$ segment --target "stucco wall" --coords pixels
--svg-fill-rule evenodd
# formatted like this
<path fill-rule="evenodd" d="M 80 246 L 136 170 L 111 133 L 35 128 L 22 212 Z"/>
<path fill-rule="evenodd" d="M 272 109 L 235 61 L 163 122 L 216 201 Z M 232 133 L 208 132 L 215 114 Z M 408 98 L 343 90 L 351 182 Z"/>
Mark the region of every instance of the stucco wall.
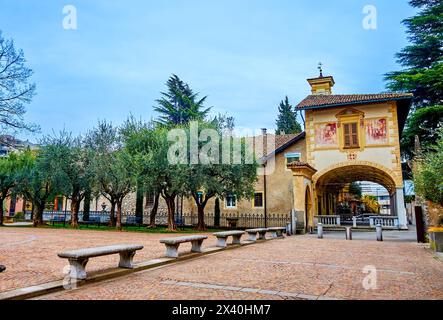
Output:
<path fill-rule="evenodd" d="M 397 106 L 395 102 L 386 102 L 388 103 L 372 104 L 361 106 L 352 106 L 319 110 L 308 110 L 306 113 L 308 162 L 320 172 L 337 163 L 347 163 L 352 164 L 353 160 L 375 163 L 393 172 L 396 176 L 397 187 L 402 187 L 401 172 L 401 165 L 397 111 Z M 338 122 L 337 116 L 339 113 L 349 109 L 353 109 L 364 114 L 364 119 L 379 118 L 386 118 L 388 130 L 388 143 L 380 146 L 371 146 L 366 143 L 357 150 L 341 150 L 337 147 L 332 148 L 317 148 L 315 138 L 315 125 L 320 123 L 333 122 Z M 355 159 L 348 158 L 350 153 L 355 154 Z M 338 132 L 344 128 L 338 127 Z M 365 134 L 363 129 L 362 134 Z"/>

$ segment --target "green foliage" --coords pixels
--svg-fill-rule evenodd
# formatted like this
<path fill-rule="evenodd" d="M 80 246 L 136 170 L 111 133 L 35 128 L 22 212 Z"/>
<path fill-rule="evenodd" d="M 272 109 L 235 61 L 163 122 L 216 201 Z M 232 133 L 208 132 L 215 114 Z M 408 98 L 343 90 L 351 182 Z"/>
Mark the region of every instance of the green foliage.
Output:
<path fill-rule="evenodd" d="M 90 131 L 86 137 L 85 141 L 89 154 L 91 164 L 90 168 L 93 178 L 92 186 L 96 193 L 100 193 L 111 202 L 111 225 L 116 225 L 117 229 L 121 230 L 121 213 L 123 199 L 131 192 L 136 184 L 136 175 L 134 169 L 133 160 L 122 144 L 122 136 L 117 128 L 106 122 L 100 122 L 97 127 Z M 116 208 L 117 215 L 115 222 L 114 213 Z"/>
<path fill-rule="evenodd" d="M 202 120 L 206 117 L 210 110 L 210 108 L 204 109 L 204 103 L 207 98 L 206 96 L 200 99 L 198 98 L 199 94 L 194 92 L 189 85 L 183 82 L 178 76 L 174 74 L 169 79 L 166 84 L 168 91 L 161 93 L 163 98 L 156 100 L 158 105 L 153 109 L 161 114 L 160 115 L 158 122 L 164 125 L 172 125 L 185 124 L 192 120 Z"/>
<path fill-rule="evenodd" d="M 356 182 L 352 182 L 349 187 L 349 192 L 350 194 L 355 196 L 356 199 L 361 199 L 362 195 L 362 189 L 360 185 Z"/>
<path fill-rule="evenodd" d="M 414 182 L 416 194 L 426 199 L 438 204 L 443 205 L 443 128 L 438 130 L 438 140 L 434 148 L 433 152 L 428 152 L 422 157 L 416 157 L 414 164 Z"/>
<path fill-rule="evenodd" d="M 25 217 L 24 212 L 18 212 L 16 213 L 15 213 L 14 217 L 13 217 L 15 221 L 24 221 L 25 219 Z"/>
<path fill-rule="evenodd" d="M 407 28 L 410 44 L 397 54 L 398 62 L 403 66 L 405 70 L 388 73 L 386 77 L 388 89 L 395 91 L 412 92 L 414 96 L 414 108 L 403 134 L 401 143 L 403 156 L 410 159 L 414 156 L 415 136 L 418 135 L 425 149 L 436 142 L 435 132 L 442 122 L 441 113 L 443 101 L 443 2 L 439 0 L 411 0 L 410 4 L 414 7 L 420 9 L 416 16 L 404 20 L 403 23 Z M 420 111 L 423 107 L 426 111 Z"/>
<path fill-rule="evenodd" d="M 211 123 L 221 132 L 231 132 L 234 130 L 235 126 L 235 118 L 226 114 L 220 114 L 214 118 Z"/>
<path fill-rule="evenodd" d="M 43 212 L 48 201 L 53 200 L 63 188 L 64 181 L 60 177 L 60 175 L 53 173 L 53 163 L 50 155 L 51 153 L 49 149 L 44 146 L 36 153 L 33 153 L 29 150 L 23 153 L 23 166 L 19 174 L 19 178 L 20 183 L 17 185 L 16 192 L 32 202 L 34 207 L 34 226 L 43 225 Z"/>
<path fill-rule="evenodd" d="M 168 140 L 168 129 L 163 126 L 158 126 L 154 128 L 152 125 L 129 119 L 125 124 L 122 130 L 123 134 L 126 152 L 130 155 L 135 174 L 143 185 L 145 191 L 150 192 L 160 193 L 167 203 L 168 209 L 168 223 L 170 231 L 176 229 L 174 218 L 175 208 L 175 198 L 184 192 L 184 182 L 186 177 L 181 165 L 168 163 L 168 155 L 170 144 Z"/>
<path fill-rule="evenodd" d="M 414 93 L 414 102 L 417 107 L 423 107 L 441 104 L 443 95 L 443 18 L 443 2 L 432 0 L 424 1 L 414 0 L 409 3 L 415 7 L 422 10 L 415 16 L 403 21 L 408 33 L 411 44 L 397 54 L 398 62 L 406 69 L 402 71 L 389 73 L 385 76 L 388 81 L 388 88 L 397 91 L 410 91 Z"/>
<path fill-rule="evenodd" d="M 74 228 L 78 223 L 78 213 L 80 209 L 80 203 L 84 198 L 87 192 L 90 192 L 93 175 L 91 168 L 91 153 L 85 148 L 83 143 L 79 137 L 73 138 L 72 134 L 62 131 L 58 135 L 46 136 L 42 142 L 42 153 L 39 157 L 45 157 L 44 161 L 48 163 L 53 180 L 58 182 L 59 187 L 59 195 L 63 195 L 71 200 L 71 208 L 72 218 L 71 223 Z"/>
<path fill-rule="evenodd" d="M 5 157 L 0 157 L 0 200 L 3 200 L 11 195 L 13 188 L 17 185 L 20 171 L 23 165 L 21 155 L 16 153 L 10 153 Z"/>
<path fill-rule="evenodd" d="M 379 213 L 380 211 L 380 206 L 375 196 L 368 195 L 364 195 L 361 199 L 361 200 L 365 206 L 366 210 L 369 212 L 375 213 Z"/>
<path fill-rule="evenodd" d="M 6 157 L 1 157 L 0 160 L 0 226 L 3 222 L 4 204 L 4 200 L 12 195 L 19 182 L 21 172 L 24 166 L 24 159 L 22 154 L 13 153 L 9 153 Z"/>
<path fill-rule="evenodd" d="M 439 105 L 416 110 L 409 118 L 406 125 L 406 128 L 401 139 L 402 151 L 403 156 L 408 159 L 412 159 L 415 155 L 415 137 L 418 136 L 420 140 L 421 148 L 423 152 L 427 152 L 432 151 L 433 146 L 436 142 L 438 135 L 438 129 L 443 126 L 443 105 Z"/>
<path fill-rule="evenodd" d="M 296 134 L 302 132 L 301 126 L 297 120 L 297 111 L 292 111 L 293 107 L 289 103 L 288 97 L 286 96 L 285 100 L 281 101 L 279 108 L 279 113 L 278 118 L 276 122 L 277 127 L 276 134 Z"/>
<path fill-rule="evenodd" d="M 230 143 L 230 147 L 228 151 L 229 159 L 234 159 L 234 147 L 236 144 L 241 147 L 240 161 L 233 163 L 225 163 L 222 156 L 223 150 L 223 139 L 222 132 L 216 130 L 219 129 L 208 123 L 200 122 L 198 126 L 199 137 L 204 138 L 199 141 L 200 162 L 194 165 L 190 160 L 188 165 L 184 168 L 187 178 L 185 181 L 186 195 L 193 198 L 199 210 L 198 224 L 197 228 L 200 230 L 205 230 L 204 217 L 204 209 L 209 200 L 215 197 L 223 199 L 230 195 L 236 195 L 238 201 L 244 198 L 249 199 L 253 196 L 255 184 L 257 180 L 257 162 L 255 156 L 248 154 L 249 150 L 247 147 L 245 139 L 240 139 L 229 136 L 225 137 Z M 188 148 L 187 159 L 191 159 L 193 150 Z M 204 133 L 211 129 L 214 135 L 208 135 L 205 140 Z M 190 137 L 190 127 L 185 127 L 186 134 Z M 246 159 L 253 159 L 252 163 L 247 163 Z M 206 155 L 208 161 L 203 160 Z"/>
<path fill-rule="evenodd" d="M 411 203 L 416 200 L 414 199 L 416 198 L 415 195 L 405 195 L 405 203 Z"/>

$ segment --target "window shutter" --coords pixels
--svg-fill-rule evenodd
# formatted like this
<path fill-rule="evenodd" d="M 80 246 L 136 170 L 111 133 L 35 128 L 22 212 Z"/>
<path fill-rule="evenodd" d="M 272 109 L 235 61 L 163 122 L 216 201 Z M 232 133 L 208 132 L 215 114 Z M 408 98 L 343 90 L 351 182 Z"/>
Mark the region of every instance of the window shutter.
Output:
<path fill-rule="evenodd" d="M 357 127 L 357 123 L 352 123 L 352 146 L 357 147 L 359 146 L 358 135 L 358 131 L 357 133 L 358 128 Z"/>
<path fill-rule="evenodd" d="M 351 124 L 344 124 L 344 146 L 346 147 L 350 147 L 351 145 L 350 125 Z"/>
<path fill-rule="evenodd" d="M 359 147 L 358 130 L 358 124 L 356 123 L 346 123 L 348 124 L 343 124 L 344 132 L 344 147 L 346 148 L 350 148 Z"/>

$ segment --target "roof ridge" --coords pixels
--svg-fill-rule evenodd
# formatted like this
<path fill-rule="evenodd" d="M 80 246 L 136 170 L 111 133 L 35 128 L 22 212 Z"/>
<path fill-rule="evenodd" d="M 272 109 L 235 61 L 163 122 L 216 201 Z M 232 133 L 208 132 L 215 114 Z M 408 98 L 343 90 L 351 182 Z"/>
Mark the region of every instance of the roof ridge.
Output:
<path fill-rule="evenodd" d="M 387 100 L 408 99 L 413 97 L 412 93 L 393 93 L 384 93 L 362 94 L 343 94 L 321 95 L 309 95 L 299 103 L 296 107 L 298 109 L 311 109 L 323 107 L 344 105 L 364 103 L 383 102 Z"/>

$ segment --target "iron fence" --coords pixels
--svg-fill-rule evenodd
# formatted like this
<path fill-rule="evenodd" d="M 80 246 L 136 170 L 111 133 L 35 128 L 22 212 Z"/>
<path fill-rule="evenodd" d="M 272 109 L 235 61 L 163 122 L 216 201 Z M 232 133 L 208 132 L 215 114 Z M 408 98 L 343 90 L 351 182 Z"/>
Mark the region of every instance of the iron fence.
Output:
<path fill-rule="evenodd" d="M 204 216 L 204 221 L 207 228 L 228 228 L 233 229 L 237 228 L 239 229 L 252 228 L 275 227 L 286 227 L 290 220 L 289 214 L 271 214 L 266 217 L 261 214 L 250 213 L 230 214 L 221 214 L 219 218 L 213 213 L 206 213 Z M 178 214 L 175 218 L 176 223 L 181 226 L 187 226 L 192 227 L 198 224 L 198 214 L 186 214 L 182 215 Z M 159 212 L 156 217 L 156 224 L 161 225 L 167 225 L 167 213 Z"/>
<path fill-rule="evenodd" d="M 270 214 L 265 217 L 264 215 L 252 213 L 242 213 L 222 214 L 218 217 L 213 213 L 206 213 L 204 216 L 204 221 L 207 228 L 224 228 L 237 229 L 272 227 L 286 227 L 290 220 L 290 214 Z M 43 214 L 43 222 L 67 222 L 71 220 L 71 211 L 45 211 Z M 198 223 L 198 214 L 175 214 L 175 221 L 178 226 L 187 227 L 195 227 Z M 150 218 L 149 213 L 145 213 L 142 219 L 136 219 L 136 214 L 133 212 L 122 212 L 122 224 L 133 224 L 137 221 L 137 224 L 148 225 Z M 110 212 L 106 211 L 90 211 L 88 221 L 98 221 L 103 224 L 109 223 L 110 218 Z M 168 223 L 168 213 L 165 211 L 159 211 L 156 216 L 155 223 L 159 226 L 166 226 Z M 79 223 L 87 222 L 84 219 L 84 211 L 79 211 Z M 31 220 L 31 212 L 27 211 L 25 215 L 25 220 Z"/>

